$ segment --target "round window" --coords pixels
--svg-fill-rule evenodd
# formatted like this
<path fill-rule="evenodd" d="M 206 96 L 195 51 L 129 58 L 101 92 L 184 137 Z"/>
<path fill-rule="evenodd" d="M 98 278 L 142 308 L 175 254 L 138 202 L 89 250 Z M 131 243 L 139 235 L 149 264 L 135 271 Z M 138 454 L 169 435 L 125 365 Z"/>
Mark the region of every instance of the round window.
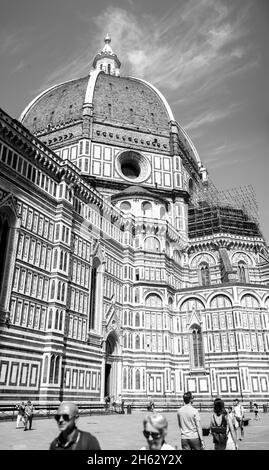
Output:
<path fill-rule="evenodd" d="M 123 211 L 130 211 L 131 209 L 131 204 L 127 201 L 123 201 L 120 205 L 120 209 Z"/>
<path fill-rule="evenodd" d="M 150 167 L 150 163 L 146 157 L 137 152 L 131 151 L 124 151 L 117 156 L 116 161 L 116 168 L 120 176 L 125 179 L 129 181 L 141 182 L 145 180 L 149 177 L 151 169 Z"/>

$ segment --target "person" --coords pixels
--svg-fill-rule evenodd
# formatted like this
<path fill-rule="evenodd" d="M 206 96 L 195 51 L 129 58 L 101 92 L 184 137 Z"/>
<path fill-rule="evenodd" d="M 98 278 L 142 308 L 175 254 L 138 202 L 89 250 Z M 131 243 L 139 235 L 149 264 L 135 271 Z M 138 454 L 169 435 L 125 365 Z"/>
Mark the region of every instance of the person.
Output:
<path fill-rule="evenodd" d="M 125 402 L 123 398 L 121 401 L 121 414 L 125 414 L 125 408 L 124 410 L 125 404 Z"/>
<path fill-rule="evenodd" d="M 16 409 L 18 410 L 16 426 L 17 430 L 19 427 L 20 421 L 22 421 L 23 425 L 25 424 L 24 415 L 25 406 L 24 402 L 20 402 L 22 403 L 16 405 Z"/>
<path fill-rule="evenodd" d="M 213 441 L 215 450 L 238 450 L 236 433 L 233 425 L 232 416 L 227 413 L 225 409 L 224 401 L 220 398 L 216 398 L 214 401 L 214 411 L 211 418 L 210 427 L 210 431 L 213 437 Z"/>
<path fill-rule="evenodd" d="M 244 409 L 242 405 L 240 404 L 238 399 L 235 399 L 234 402 L 233 410 L 235 417 L 238 422 L 239 426 L 237 432 L 238 433 L 240 429 L 240 435 L 239 440 L 242 440 L 244 437 Z"/>
<path fill-rule="evenodd" d="M 24 426 L 24 431 L 27 431 L 27 426 L 29 423 L 29 430 L 33 429 L 32 428 L 32 422 L 33 418 L 34 408 L 30 400 L 28 400 L 25 407 L 24 414 L 24 419 L 25 423 Z"/>
<path fill-rule="evenodd" d="M 177 413 L 178 425 L 180 429 L 181 433 L 181 442 L 182 450 L 203 450 L 205 447 L 200 420 L 200 416 L 198 410 L 193 407 L 192 405 L 194 398 L 191 392 L 187 390 L 183 396 L 184 405 L 179 409 Z"/>
<path fill-rule="evenodd" d="M 60 433 L 51 443 L 49 449 L 52 450 L 101 450 L 100 444 L 96 438 L 91 433 L 79 430 L 76 425 L 76 423 L 79 417 L 79 411 L 77 405 L 71 402 L 63 402 L 59 405 L 56 415 L 55 413 L 55 418 L 57 422 Z"/>
<path fill-rule="evenodd" d="M 112 402 L 112 408 L 115 413 L 117 410 L 117 405 L 116 400 L 113 395 L 111 400 Z"/>
<path fill-rule="evenodd" d="M 147 446 L 143 446 L 140 450 L 175 450 L 175 448 L 170 445 L 166 443 L 165 439 L 167 434 L 168 427 L 168 423 L 166 418 L 162 415 L 158 413 L 153 413 L 146 416 L 143 421 L 143 434 L 147 441 Z"/>
<path fill-rule="evenodd" d="M 232 406 L 229 406 L 228 409 L 228 415 L 230 416 L 235 432 L 238 428 L 239 426 L 239 424 L 235 417 Z"/>
<path fill-rule="evenodd" d="M 150 411 L 154 412 L 155 406 L 154 402 L 152 401 L 154 400 L 150 400 L 148 408 L 148 411 Z"/>
<path fill-rule="evenodd" d="M 110 402 L 110 396 L 108 395 L 106 395 L 104 401 L 105 399 L 105 410 L 107 411 L 109 410 Z"/>
<path fill-rule="evenodd" d="M 255 416 L 254 420 L 255 418 L 255 420 L 259 420 L 260 418 L 258 414 L 258 412 L 259 412 L 257 403 L 254 403 L 253 405 L 253 409 Z"/>

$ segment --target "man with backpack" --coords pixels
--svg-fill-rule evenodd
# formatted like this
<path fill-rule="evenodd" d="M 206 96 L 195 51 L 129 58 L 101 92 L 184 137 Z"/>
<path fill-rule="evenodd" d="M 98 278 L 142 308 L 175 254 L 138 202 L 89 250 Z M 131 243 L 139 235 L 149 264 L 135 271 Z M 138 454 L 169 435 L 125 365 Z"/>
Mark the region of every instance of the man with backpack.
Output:
<path fill-rule="evenodd" d="M 240 439 L 241 441 L 244 437 L 244 409 L 242 405 L 240 404 L 238 399 L 235 399 L 233 409 L 234 415 L 239 425 L 240 433 L 239 441 Z M 238 430 L 237 431 L 238 433 Z"/>

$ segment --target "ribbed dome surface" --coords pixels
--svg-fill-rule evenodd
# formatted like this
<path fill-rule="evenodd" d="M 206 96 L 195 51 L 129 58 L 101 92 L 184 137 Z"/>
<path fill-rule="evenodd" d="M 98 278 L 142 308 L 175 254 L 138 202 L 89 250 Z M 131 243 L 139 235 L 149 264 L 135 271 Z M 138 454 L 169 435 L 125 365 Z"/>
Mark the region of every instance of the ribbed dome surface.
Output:
<path fill-rule="evenodd" d="M 122 125 L 133 128 L 137 127 L 159 133 L 169 133 L 169 116 L 165 105 L 161 98 L 151 86 L 138 79 L 118 77 L 100 72 L 94 84 L 92 101 L 93 107 L 93 118 L 95 122 L 100 121 L 117 125 Z M 64 83 L 51 88 L 45 92 L 30 105 L 23 114 L 22 123 L 31 131 L 35 133 L 40 132 L 77 121 L 83 119 L 83 106 L 88 85 L 92 77 L 88 76 L 83 78 Z"/>
<path fill-rule="evenodd" d="M 162 101 L 152 88 L 144 83 L 132 78 L 126 78 L 111 76 L 104 74 L 100 74 L 97 80 L 94 93 L 94 115 L 97 117 L 102 116 L 107 118 L 108 120 L 131 125 L 141 126 L 156 131 L 169 131 L 168 123 L 169 119 L 166 109 Z"/>
<path fill-rule="evenodd" d="M 46 92 L 38 99 L 33 104 L 22 120 L 22 122 L 31 132 L 38 132 L 44 130 L 49 126 L 54 127 L 75 120 L 82 119 L 82 110 L 87 86 L 89 77 L 71 81 L 52 88 Z"/>

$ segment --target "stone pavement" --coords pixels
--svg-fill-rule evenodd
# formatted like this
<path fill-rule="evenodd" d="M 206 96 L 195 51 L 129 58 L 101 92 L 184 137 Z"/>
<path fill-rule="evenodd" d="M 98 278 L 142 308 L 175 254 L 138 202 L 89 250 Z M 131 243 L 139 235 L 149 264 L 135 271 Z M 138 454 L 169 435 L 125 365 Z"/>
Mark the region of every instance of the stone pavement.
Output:
<path fill-rule="evenodd" d="M 136 412 L 129 415 L 103 415 L 81 416 L 78 421 L 78 427 L 83 430 L 88 431 L 95 435 L 100 443 L 102 450 L 139 450 L 145 443 L 145 439 L 142 433 L 142 422 L 146 412 Z M 16 430 L 16 421 L 10 421 L 0 422 L 0 450 L 47 450 L 51 441 L 58 433 L 56 422 L 53 418 L 47 419 L 33 419 L 33 430 L 25 432 L 22 427 Z M 261 420 L 257 421 L 254 420 L 254 413 L 247 413 L 246 417 L 251 418 L 249 425 L 245 427 L 245 439 L 239 442 L 239 450 L 269 450 L 269 413 L 260 413 Z M 176 412 L 169 412 L 164 413 L 168 420 L 168 431 L 167 442 L 176 447 L 181 450 L 177 421 Z M 210 418 L 210 412 L 200 412 L 202 425 L 206 428 L 209 424 Z M 205 437 L 206 449 L 213 450 L 212 435 Z"/>

